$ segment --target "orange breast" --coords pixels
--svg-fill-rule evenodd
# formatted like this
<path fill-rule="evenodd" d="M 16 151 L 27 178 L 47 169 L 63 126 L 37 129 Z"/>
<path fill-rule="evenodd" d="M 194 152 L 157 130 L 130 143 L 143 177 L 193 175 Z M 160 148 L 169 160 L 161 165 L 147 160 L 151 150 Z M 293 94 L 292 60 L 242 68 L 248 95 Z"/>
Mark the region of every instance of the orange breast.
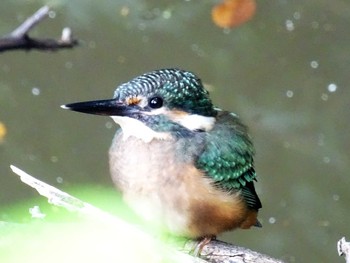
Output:
<path fill-rule="evenodd" d="M 191 176 L 187 176 L 183 179 L 187 180 L 188 190 L 193 193 L 190 199 L 188 227 L 189 235 L 190 237 L 195 238 L 206 236 L 215 236 L 225 231 L 232 230 L 236 228 L 249 228 L 257 222 L 257 212 L 252 210 L 248 209 L 246 205 L 240 196 L 239 192 L 235 193 L 227 193 L 214 187 L 210 180 L 203 175 L 202 172 L 194 168 L 187 167 L 186 169 Z"/>

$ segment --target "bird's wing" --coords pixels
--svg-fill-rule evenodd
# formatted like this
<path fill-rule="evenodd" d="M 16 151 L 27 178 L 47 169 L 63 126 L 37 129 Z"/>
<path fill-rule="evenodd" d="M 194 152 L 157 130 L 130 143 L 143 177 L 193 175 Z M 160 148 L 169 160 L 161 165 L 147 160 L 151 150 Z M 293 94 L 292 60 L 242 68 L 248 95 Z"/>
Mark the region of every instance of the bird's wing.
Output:
<path fill-rule="evenodd" d="M 197 160 L 197 167 L 205 172 L 214 182 L 215 186 L 226 191 L 233 192 L 241 191 L 241 194 L 248 207 L 258 210 L 261 206 L 261 202 L 256 194 L 253 181 L 257 179 L 253 164 L 254 148 L 247 132 L 247 128 L 240 121 L 238 117 L 227 112 L 220 111 L 214 128 L 206 134 L 206 144 L 202 153 Z"/>

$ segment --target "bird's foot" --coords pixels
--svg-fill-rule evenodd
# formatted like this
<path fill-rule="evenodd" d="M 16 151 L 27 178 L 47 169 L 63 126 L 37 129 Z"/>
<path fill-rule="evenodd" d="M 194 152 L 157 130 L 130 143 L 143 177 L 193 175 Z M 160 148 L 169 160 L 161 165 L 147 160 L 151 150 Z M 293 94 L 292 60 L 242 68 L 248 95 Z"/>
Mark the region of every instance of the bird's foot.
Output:
<path fill-rule="evenodd" d="M 198 243 L 195 247 L 193 251 L 193 255 L 196 257 L 198 257 L 200 256 L 203 249 L 206 245 L 210 243 L 211 240 L 215 240 L 216 238 L 216 236 L 206 236 L 199 239 L 198 238 Z"/>

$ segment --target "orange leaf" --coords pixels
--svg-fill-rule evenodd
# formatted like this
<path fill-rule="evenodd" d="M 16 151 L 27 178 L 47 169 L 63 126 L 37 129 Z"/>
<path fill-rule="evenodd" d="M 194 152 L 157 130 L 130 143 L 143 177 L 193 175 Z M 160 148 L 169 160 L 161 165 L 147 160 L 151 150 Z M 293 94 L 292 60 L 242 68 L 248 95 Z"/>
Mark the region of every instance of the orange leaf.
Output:
<path fill-rule="evenodd" d="M 223 0 L 225 1 L 213 7 L 212 12 L 212 18 L 215 24 L 220 27 L 225 28 L 230 28 L 235 27 L 251 19 L 255 13 L 256 9 L 256 4 L 255 0 Z"/>

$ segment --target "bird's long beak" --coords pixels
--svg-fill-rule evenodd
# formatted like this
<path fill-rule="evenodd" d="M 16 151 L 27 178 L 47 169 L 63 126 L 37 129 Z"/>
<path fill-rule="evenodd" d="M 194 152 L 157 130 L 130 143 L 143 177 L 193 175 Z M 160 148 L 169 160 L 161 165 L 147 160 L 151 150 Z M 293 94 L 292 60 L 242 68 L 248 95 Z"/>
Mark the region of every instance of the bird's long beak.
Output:
<path fill-rule="evenodd" d="M 92 101 L 80 102 L 63 105 L 62 104 L 61 108 L 79 112 L 98 115 L 111 116 L 129 116 L 136 113 L 140 113 L 140 108 L 135 105 L 127 105 L 114 99 L 108 100 L 102 100 Z"/>

